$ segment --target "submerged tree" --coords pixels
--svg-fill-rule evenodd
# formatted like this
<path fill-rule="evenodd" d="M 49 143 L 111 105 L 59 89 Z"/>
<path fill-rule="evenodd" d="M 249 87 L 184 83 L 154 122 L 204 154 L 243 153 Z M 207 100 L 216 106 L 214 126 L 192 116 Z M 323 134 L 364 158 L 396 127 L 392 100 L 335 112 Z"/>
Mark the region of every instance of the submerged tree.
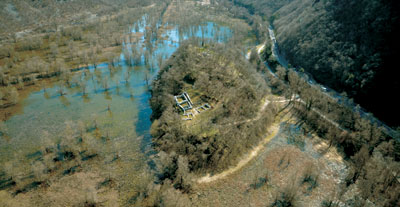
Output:
<path fill-rule="evenodd" d="M 102 84 L 105 91 L 108 91 L 109 89 L 108 76 L 104 77 L 102 80 Z"/>
<path fill-rule="evenodd" d="M 9 100 L 11 104 L 17 104 L 19 96 L 19 94 L 16 88 L 15 87 L 11 87 L 10 90 L 9 96 Z"/>

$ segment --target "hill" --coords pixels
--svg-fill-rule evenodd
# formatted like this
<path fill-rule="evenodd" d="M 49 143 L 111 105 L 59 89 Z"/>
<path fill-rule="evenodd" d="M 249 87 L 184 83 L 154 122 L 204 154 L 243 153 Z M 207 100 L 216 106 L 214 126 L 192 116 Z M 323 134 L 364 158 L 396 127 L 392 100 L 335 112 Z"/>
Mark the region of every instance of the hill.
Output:
<path fill-rule="evenodd" d="M 260 119 L 253 119 L 258 115 L 263 98 L 267 93 L 267 87 L 260 75 L 242 56 L 239 52 L 225 48 L 219 45 L 198 46 L 194 44 L 186 43 L 169 59 L 152 85 L 152 96 L 151 100 L 153 125 L 151 131 L 155 149 L 167 153 L 174 160 L 183 159 L 187 160 L 189 172 L 215 172 L 220 171 L 234 164 L 239 156 L 243 155 L 248 149 L 256 144 L 265 135 L 267 128 L 273 121 L 275 112 L 270 108 L 264 111 Z M 174 97 L 185 92 L 189 95 L 194 108 L 208 104 L 208 110 L 204 111 L 190 110 L 185 111 L 186 115 L 192 112 L 194 116 L 183 116 L 183 110 L 176 105 Z M 175 167 L 168 167 L 168 172 L 164 172 L 164 176 L 174 179 L 177 168 L 175 161 Z M 192 120 L 185 120 L 188 117 Z"/>
<path fill-rule="evenodd" d="M 321 1 L 317 0 L 306 0 L 280 1 L 270 0 L 266 1 L 252 0 L 235 0 L 234 3 L 250 8 L 249 12 L 253 12 L 262 16 L 273 24 L 276 30 L 277 40 L 282 52 L 293 66 L 301 68 L 310 73 L 320 83 L 332 88 L 339 92 L 344 92 L 362 106 L 382 120 L 392 126 L 399 126 L 400 123 L 396 116 L 400 112 L 398 108 L 399 102 L 394 100 L 386 101 L 393 95 L 393 91 L 399 91 L 398 71 L 392 66 L 396 65 L 400 43 L 396 36 L 399 32 L 400 24 L 399 4 L 397 1 L 369 0 L 344 1 L 332 0 Z"/>

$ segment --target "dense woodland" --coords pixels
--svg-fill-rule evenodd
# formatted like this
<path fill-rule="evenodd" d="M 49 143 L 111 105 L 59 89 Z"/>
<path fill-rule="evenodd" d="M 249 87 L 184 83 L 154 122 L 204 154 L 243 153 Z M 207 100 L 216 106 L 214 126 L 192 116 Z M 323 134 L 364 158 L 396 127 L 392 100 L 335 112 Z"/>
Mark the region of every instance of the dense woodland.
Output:
<path fill-rule="evenodd" d="M 211 6 L 196 10 L 188 9 L 189 1 L 86 0 L 80 1 L 20 1 L 8 0 L 0 2 L 0 42 L 0 110 L 7 109 L 18 103 L 26 88 L 40 84 L 45 92 L 47 86 L 40 81 L 54 78 L 61 98 L 65 93 L 64 88 L 78 85 L 83 97 L 87 92 L 84 82 L 74 80 L 74 71 L 104 62 L 109 63 L 111 73 L 120 53 L 123 42 L 138 43 L 138 36 L 124 34 L 133 29 L 138 30 L 138 24 L 131 25 L 145 14 L 150 15 L 143 35 L 145 50 L 133 43 L 132 54 L 122 50 L 128 66 L 140 65 L 142 52 L 146 68 L 160 67 L 160 71 L 149 88 L 151 92 L 152 148 L 148 166 L 137 161 L 133 164 L 125 159 L 137 159 L 131 148 L 140 142 L 130 136 L 117 138 L 130 143 L 119 148 L 111 144 L 112 137 L 108 133 L 101 134 L 97 119 L 87 122 L 68 123 L 59 143 L 47 142 L 52 139 L 45 132 L 42 136 L 43 146 L 36 152 L 17 159 L 28 159 L 28 167 L 16 161 L 13 166 L 8 163 L 0 173 L 0 188 L 11 192 L 9 199 L 27 193 L 41 198 L 39 189 L 51 191 L 51 186 L 84 171 L 93 172 L 93 168 L 100 173 L 92 185 L 96 190 L 83 190 L 82 196 L 76 200 L 84 206 L 102 206 L 95 198 L 104 189 L 117 189 L 127 194 L 118 201 L 125 206 L 191 206 L 198 186 L 193 181 L 206 173 L 215 174 L 233 166 L 268 133 L 270 126 L 277 121 L 277 115 L 286 114 L 296 120 L 302 135 L 297 141 L 302 142 L 312 133 L 328 143 L 328 150 L 335 147 L 346 164 L 346 177 L 338 184 L 340 189 L 322 202 L 320 206 L 400 206 L 400 139 L 371 121 L 368 116 L 361 116 L 357 109 L 349 107 L 347 96 L 392 126 L 399 126 L 397 101 L 390 97 L 400 89 L 396 71 L 393 66 L 399 40 L 394 36 L 399 28 L 398 3 L 393 0 L 230 0 L 209 1 Z M 159 53 L 157 66 L 148 60 L 153 56 L 151 42 L 159 40 L 164 30 L 156 25 L 162 21 L 179 24 L 181 30 L 197 28 L 200 19 L 212 20 L 229 26 L 234 35 L 226 44 L 212 42 L 203 38 L 193 38 L 182 43 L 180 47 L 166 62 Z M 318 184 L 319 171 L 311 167 L 304 173 L 298 170 L 301 180 L 291 186 L 270 188 L 272 183 L 268 176 L 256 178 L 246 191 L 255 190 L 266 184 L 265 190 L 276 194 L 275 199 L 263 201 L 267 206 L 296 206 L 301 197 L 296 191 L 305 183 L 309 183 L 312 191 Z M 183 120 L 183 113 L 176 105 L 174 96 L 188 91 L 196 107 L 208 102 L 212 108 L 199 114 L 191 120 Z M 293 67 L 287 69 L 281 66 L 272 55 L 267 29 L 270 24 L 274 26 L 280 48 Z M 341 97 L 330 96 L 308 83 L 308 79 L 297 71 L 306 71 L 320 83 L 343 93 Z M 244 49 L 253 39 L 267 46 L 260 58 L 255 48 L 251 51 L 248 62 L 243 56 Z M 279 104 L 271 103 L 261 111 L 266 95 L 287 99 Z M 107 78 L 102 79 L 98 69 L 85 77 L 90 78 L 98 77 L 106 93 L 109 87 Z M 0 123 L 1 137 L 6 138 L 6 128 Z M 132 177 L 138 170 L 142 176 Z M 264 60 L 274 73 L 267 69 Z M 109 104 L 106 112 L 111 113 Z M 47 199 L 39 199 L 43 204 Z"/>
<path fill-rule="evenodd" d="M 273 93 L 285 96 L 291 100 L 287 106 L 300 120 L 305 134 L 312 132 L 325 139 L 329 142 L 329 147 L 334 146 L 342 152 L 342 156 L 348 161 L 349 167 L 349 171 L 341 190 L 339 198 L 356 186 L 361 190 L 360 199 L 345 202 L 351 206 L 365 206 L 368 202 L 372 202 L 380 206 L 396 206 L 400 204 L 399 196 L 400 188 L 400 183 L 398 177 L 400 170 L 400 143 L 397 137 L 392 137 L 388 135 L 384 129 L 373 123 L 366 117 L 362 118 L 358 112 L 351 109 L 344 104 L 340 104 L 338 100 L 326 95 L 320 90 L 309 85 L 306 79 L 293 69 L 286 70 L 279 65 L 275 67 L 276 71 L 276 77 L 267 72 L 269 83 Z M 327 201 L 326 206 L 334 205 L 336 201 Z M 267 71 L 263 64 L 261 70 Z"/>
<path fill-rule="evenodd" d="M 237 51 L 231 50 L 218 45 L 211 45 L 199 46 L 186 43 L 169 60 L 159 74 L 157 79 L 153 82 L 151 103 L 153 111 L 152 117 L 153 123 L 151 131 L 155 148 L 169 156 L 173 166 L 166 165 L 162 177 L 174 180 L 178 169 L 175 163 L 182 157 L 187 163 L 189 172 L 216 172 L 236 163 L 237 158 L 257 142 L 266 132 L 267 127 L 273 122 L 275 112 L 273 107 L 264 112 L 262 118 L 249 122 L 245 121 L 258 116 L 262 99 L 266 93 L 266 86 L 263 80 L 253 67 L 251 67 Z M 183 121 L 180 110 L 176 105 L 173 96 L 180 94 L 185 91 L 189 91 L 189 95 L 195 95 L 199 97 L 200 102 L 209 103 L 212 109 L 196 116 L 193 121 Z"/>
<path fill-rule="evenodd" d="M 327 0 L 323 1 L 315 0 L 303 0 L 281 1 L 269 0 L 265 1 L 255 0 L 235 0 L 236 5 L 247 8 L 248 12 L 258 14 L 275 26 L 278 44 L 290 63 L 297 68 L 303 68 L 312 75 L 320 83 L 328 86 L 340 92 L 344 92 L 357 103 L 390 125 L 396 127 L 400 125 L 397 116 L 399 112 L 398 106 L 399 102 L 394 100 L 386 101 L 394 92 L 399 90 L 398 72 L 394 66 L 397 64 L 396 59 L 399 49 L 399 40 L 396 36 L 399 32 L 399 2 L 394 0 L 363 0 L 351 1 Z"/>
<path fill-rule="evenodd" d="M 239 94 L 240 90 L 231 91 L 230 86 L 238 86 L 230 83 L 232 75 L 224 74 L 221 69 L 228 71 L 234 67 L 222 67 L 216 64 L 214 58 L 222 56 L 227 57 L 235 57 L 234 53 L 227 53 L 227 48 L 213 46 L 197 47 L 187 43 L 179 49 L 165 65 L 153 85 L 153 97 L 151 101 L 153 109 L 153 119 L 152 134 L 154 138 L 154 147 L 160 152 L 158 156 L 161 161 L 158 165 L 159 169 L 158 179 L 170 185 L 184 193 L 191 193 L 191 189 L 193 176 L 199 172 L 217 172 L 235 163 L 235 158 L 242 153 L 256 141 L 258 136 L 254 133 L 256 129 L 262 134 L 269 125 L 277 112 L 272 109 L 264 114 L 260 121 L 251 122 L 251 125 L 238 121 L 255 115 L 257 104 L 247 104 L 260 102 L 255 93 L 249 97 L 249 93 Z M 364 206 L 371 202 L 381 206 L 394 206 L 399 205 L 399 192 L 400 184 L 398 178 L 400 171 L 400 143 L 385 133 L 384 129 L 362 117 L 356 112 L 308 84 L 306 79 L 293 70 L 286 70 L 279 65 L 275 66 L 276 76 L 271 75 L 262 63 L 253 59 L 253 66 L 247 66 L 245 71 L 251 71 L 257 68 L 259 72 L 253 71 L 253 74 L 264 77 L 273 94 L 284 96 L 290 100 L 285 108 L 299 118 L 304 134 L 314 133 L 328 141 L 329 147 L 334 147 L 339 150 L 349 166 L 349 171 L 337 194 L 325 200 L 321 205 L 326 206 L 337 206 L 339 202 L 343 202 L 350 206 Z M 211 103 L 215 107 L 211 115 L 203 114 L 191 121 L 183 121 L 180 109 L 176 107 L 173 95 L 181 94 L 184 90 L 197 93 L 203 101 Z M 277 198 L 271 205 L 275 206 L 284 203 L 295 205 L 297 197 L 287 197 L 283 192 L 282 197 Z M 360 197 L 343 198 L 354 189 L 359 189 Z M 234 104 L 230 109 L 228 103 L 231 95 L 242 98 L 234 100 Z M 253 76 L 238 76 L 253 81 Z M 202 84 L 203 75 L 207 81 Z M 259 88 L 265 90 L 266 86 Z M 232 60 L 235 64 L 238 60 Z M 197 130 L 200 124 L 201 130 Z M 241 114 L 242 110 L 247 112 Z M 290 192 L 296 188 L 292 187 Z"/>

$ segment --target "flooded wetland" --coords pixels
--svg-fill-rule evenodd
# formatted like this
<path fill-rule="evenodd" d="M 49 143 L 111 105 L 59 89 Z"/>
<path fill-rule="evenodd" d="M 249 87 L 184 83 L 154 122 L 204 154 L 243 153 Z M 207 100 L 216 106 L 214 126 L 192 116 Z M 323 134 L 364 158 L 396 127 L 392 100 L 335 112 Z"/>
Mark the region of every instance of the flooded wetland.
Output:
<path fill-rule="evenodd" d="M 0 152 L 1 161 L 0 188 L 10 190 L 11 194 L 1 191 L 0 200 L 7 199 L 10 205 L 27 205 L 35 203 L 40 206 L 52 203 L 62 206 L 88 202 L 103 202 L 107 206 L 112 206 L 126 202 L 135 197 L 141 184 L 147 185 L 146 177 L 152 179 L 149 170 L 149 152 L 151 155 L 150 116 L 152 112 L 149 104 L 150 86 L 164 60 L 169 58 L 182 42 L 190 38 L 198 38 L 205 41 L 226 42 L 232 34 L 230 28 L 205 20 L 196 25 L 185 26 L 160 20 L 156 23 L 156 31 L 147 31 L 151 27 L 148 15 L 144 15 L 137 22 L 133 22 L 122 43 L 122 51 L 111 61 L 74 69 L 66 74 L 39 81 L 35 85 L 23 87 L 27 94 L 21 95 L 17 105 L 4 109 L 7 116 L 1 127 Z M 48 197 L 46 202 L 39 198 L 43 196 Z M 69 200 L 70 195 L 75 200 Z"/>
<path fill-rule="evenodd" d="M 249 0 L 148 0 L 22 1 L 11 0 L 0 3 L 0 16 L 9 18 L 0 25 L 0 207 L 61 206 L 85 207 L 110 206 L 308 206 L 396 206 L 399 202 L 399 144 L 389 127 L 373 121 L 352 100 L 313 79 L 307 68 L 289 65 L 308 52 L 301 47 L 311 47 L 315 40 L 290 39 L 296 32 L 316 25 L 296 19 L 296 27 L 289 21 L 300 8 L 314 7 L 303 11 L 324 11 L 323 2 L 309 0 L 284 2 Z"/>

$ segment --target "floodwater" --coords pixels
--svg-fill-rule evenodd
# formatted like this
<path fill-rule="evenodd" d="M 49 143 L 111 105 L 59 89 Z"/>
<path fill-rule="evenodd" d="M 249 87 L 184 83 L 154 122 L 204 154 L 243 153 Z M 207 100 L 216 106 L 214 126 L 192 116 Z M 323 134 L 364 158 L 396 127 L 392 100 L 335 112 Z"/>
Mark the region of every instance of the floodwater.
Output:
<path fill-rule="evenodd" d="M 146 28 L 148 28 L 148 16 L 143 16 L 143 18 L 132 25 L 131 33 L 135 34 L 140 37 L 136 43 L 124 42 L 122 52 L 114 66 L 104 63 L 100 64 L 95 68 L 91 66 L 87 68 L 70 74 L 69 86 L 59 77 L 55 78 L 53 86 L 33 93 L 23 100 L 23 112 L 12 116 L 4 124 L 4 130 L 0 139 L 0 166 L 17 160 L 23 162 L 22 158 L 33 155 L 45 145 L 55 145 L 60 144 L 70 131 L 78 131 L 79 126 L 84 126 L 88 132 L 96 128 L 97 137 L 106 139 L 105 145 L 111 146 L 107 153 L 113 154 L 118 153 L 121 157 L 121 147 L 130 148 L 130 151 L 145 153 L 150 150 L 151 138 L 149 132 L 151 124 L 150 120 L 151 110 L 149 103 L 150 95 L 149 88 L 151 80 L 155 78 L 159 69 L 158 62 L 159 58 L 166 59 L 179 47 L 180 42 L 191 37 L 197 37 L 224 43 L 231 35 L 231 29 L 209 22 L 187 28 L 182 28 L 176 25 L 163 25 L 163 33 L 159 39 L 152 39 L 150 43 L 151 49 L 145 48 L 150 44 L 145 42 Z M 136 58 L 128 58 L 131 54 L 136 54 Z M 159 22 L 157 28 L 161 27 Z"/>

